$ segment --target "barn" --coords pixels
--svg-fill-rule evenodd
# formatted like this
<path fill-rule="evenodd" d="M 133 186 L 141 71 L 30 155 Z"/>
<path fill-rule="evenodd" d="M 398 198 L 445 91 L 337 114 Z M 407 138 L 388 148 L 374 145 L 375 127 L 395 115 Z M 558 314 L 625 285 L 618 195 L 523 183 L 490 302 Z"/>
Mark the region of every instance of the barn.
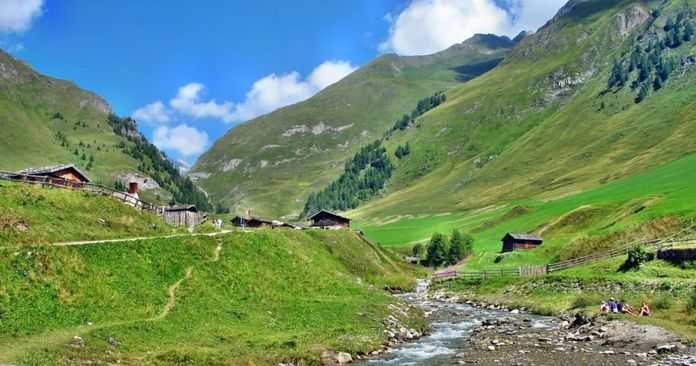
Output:
<path fill-rule="evenodd" d="M 543 239 L 539 236 L 535 234 L 529 234 L 507 233 L 502 239 L 502 253 L 509 252 L 520 250 L 533 249 L 539 246 L 543 243 Z"/>
<path fill-rule="evenodd" d="M 91 181 L 82 171 L 72 164 L 64 164 L 38 168 L 30 168 L 19 171 L 17 178 L 37 181 L 38 180 L 44 180 L 51 183 L 72 186 L 81 186 Z"/>
<path fill-rule="evenodd" d="M 163 217 L 168 224 L 175 226 L 182 226 L 191 227 L 199 225 L 207 219 L 207 215 L 203 212 L 199 212 L 195 205 L 185 205 L 181 206 L 172 206 L 164 208 Z"/>
<path fill-rule="evenodd" d="M 312 227 L 329 228 L 346 228 L 350 227 L 351 219 L 334 213 L 326 210 L 321 210 L 309 218 L 312 222 Z"/>

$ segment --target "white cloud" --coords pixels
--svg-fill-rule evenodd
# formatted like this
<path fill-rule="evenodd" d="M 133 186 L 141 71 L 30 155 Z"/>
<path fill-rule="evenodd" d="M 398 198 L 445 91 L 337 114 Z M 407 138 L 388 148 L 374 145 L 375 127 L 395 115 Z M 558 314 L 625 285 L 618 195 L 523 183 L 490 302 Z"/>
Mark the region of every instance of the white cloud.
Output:
<path fill-rule="evenodd" d="M 0 32 L 13 33 L 19 33 L 27 31 L 31 26 L 33 20 L 42 14 L 43 0 L 0 0 Z"/>
<path fill-rule="evenodd" d="M 404 55 L 418 55 L 429 54 L 443 50 L 454 44 L 462 42 L 477 33 L 490 33 L 513 36 L 523 30 L 535 30 L 554 15 L 557 10 L 564 4 L 566 0 L 510 0 L 508 9 L 503 9 L 493 0 L 413 0 L 406 9 L 396 16 L 390 15 L 384 18 L 390 23 L 389 38 L 378 46 L 382 52 L 392 51 Z"/>
<path fill-rule="evenodd" d="M 136 110 L 133 114 L 134 119 L 150 123 L 168 123 L 180 117 L 191 117 L 195 119 L 216 119 L 226 122 L 245 121 L 274 111 L 279 108 L 305 100 L 338 81 L 355 71 L 358 68 L 347 61 L 336 60 L 323 62 L 318 66 L 305 78 L 295 71 L 284 74 L 270 74 L 256 81 L 247 93 L 243 102 L 237 103 L 226 101 L 220 103 L 215 100 L 203 100 L 202 95 L 205 90 L 205 85 L 196 82 L 190 83 L 179 88 L 176 96 L 169 101 L 169 107 L 160 101 L 149 104 Z M 157 129 L 163 134 L 170 129 Z"/>
<path fill-rule="evenodd" d="M 156 123 L 161 124 L 167 123 L 171 121 L 171 113 L 161 101 L 157 101 L 138 109 L 133 113 L 132 117 L 136 120 L 154 124 Z"/>
<path fill-rule="evenodd" d="M 204 89 L 204 85 L 199 83 L 190 83 L 180 88 L 176 97 L 170 101 L 170 106 L 178 112 L 184 115 L 200 119 L 203 118 L 209 118 L 220 119 L 226 122 L 231 122 L 233 119 L 232 110 L 233 106 L 231 102 L 226 102 L 219 104 L 214 100 L 203 102 L 201 100 L 201 93 Z"/>
<path fill-rule="evenodd" d="M 153 141 L 154 145 L 163 150 L 172 150 L 185 157 L 197 155 L 204 151 L 208 144 L 208 136 L 206 132 L 198 130 L 185 124 L 182 124 L 172 128 L 165 126 L 161 126 L 156 129 L 153 134 Z"/>
<path fill-rule="evenodd" d="M 232 121 L 245 121 L 273 111 L 279 108 L 305 100 L 334 83 L 342 79 L 358 68 L 347 61 L 326 61 L 315 68 L 304 81 L 298 72 L 292 72 L 281 75 L 271 74 L 255 82 L 252 88 L 246 95 L 245 101 L 235 106 Z"/>

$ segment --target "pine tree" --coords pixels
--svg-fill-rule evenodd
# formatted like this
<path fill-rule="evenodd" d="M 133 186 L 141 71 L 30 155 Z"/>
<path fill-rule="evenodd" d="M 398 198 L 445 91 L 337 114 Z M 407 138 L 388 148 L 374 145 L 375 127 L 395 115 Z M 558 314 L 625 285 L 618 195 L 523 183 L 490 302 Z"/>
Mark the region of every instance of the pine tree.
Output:
<path fill-rule="evenodd" d="M 426 262 L 430 267 L 436 267 L 446 263 L 448 255 L 448 246 L 447 239 L 443 234 L 436 233 L 432 237 L 427 247 Z"/>

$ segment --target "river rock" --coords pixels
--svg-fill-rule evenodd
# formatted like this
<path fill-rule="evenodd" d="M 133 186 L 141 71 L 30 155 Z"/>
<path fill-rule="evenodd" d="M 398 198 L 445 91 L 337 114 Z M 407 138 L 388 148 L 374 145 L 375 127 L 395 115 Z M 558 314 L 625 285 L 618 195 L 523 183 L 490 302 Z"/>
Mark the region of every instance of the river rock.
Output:
<path fill-rule="evenodd" d="M 352 356 L 348 353 L 342 352 L 328 351 L 324 351 L 321 355 L 321 359 L 322 365 L 327 366 L 333 366 L 338 365 L 347 364 L 352 362 Z"/>

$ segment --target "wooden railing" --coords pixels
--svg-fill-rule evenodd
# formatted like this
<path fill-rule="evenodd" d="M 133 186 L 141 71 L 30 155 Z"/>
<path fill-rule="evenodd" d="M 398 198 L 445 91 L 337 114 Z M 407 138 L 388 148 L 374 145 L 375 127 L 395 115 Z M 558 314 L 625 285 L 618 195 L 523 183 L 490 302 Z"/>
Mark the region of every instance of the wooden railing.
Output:
<path fill-rule="evenodd" d="M 63 178 L 25 174 L 4 171 L 0 171 L 0 179 L 15 182 L 31 184 L 35 184 L 60 188 L 85 191 L 97 194 L 106 195 L 113 197 L 135 207 L 156 213 L 161 216 L 164 211 L 163 207 L 144 201 L 125 192 L 120 191 L 98 184 L 77 182 L 69 180 Z"/>

